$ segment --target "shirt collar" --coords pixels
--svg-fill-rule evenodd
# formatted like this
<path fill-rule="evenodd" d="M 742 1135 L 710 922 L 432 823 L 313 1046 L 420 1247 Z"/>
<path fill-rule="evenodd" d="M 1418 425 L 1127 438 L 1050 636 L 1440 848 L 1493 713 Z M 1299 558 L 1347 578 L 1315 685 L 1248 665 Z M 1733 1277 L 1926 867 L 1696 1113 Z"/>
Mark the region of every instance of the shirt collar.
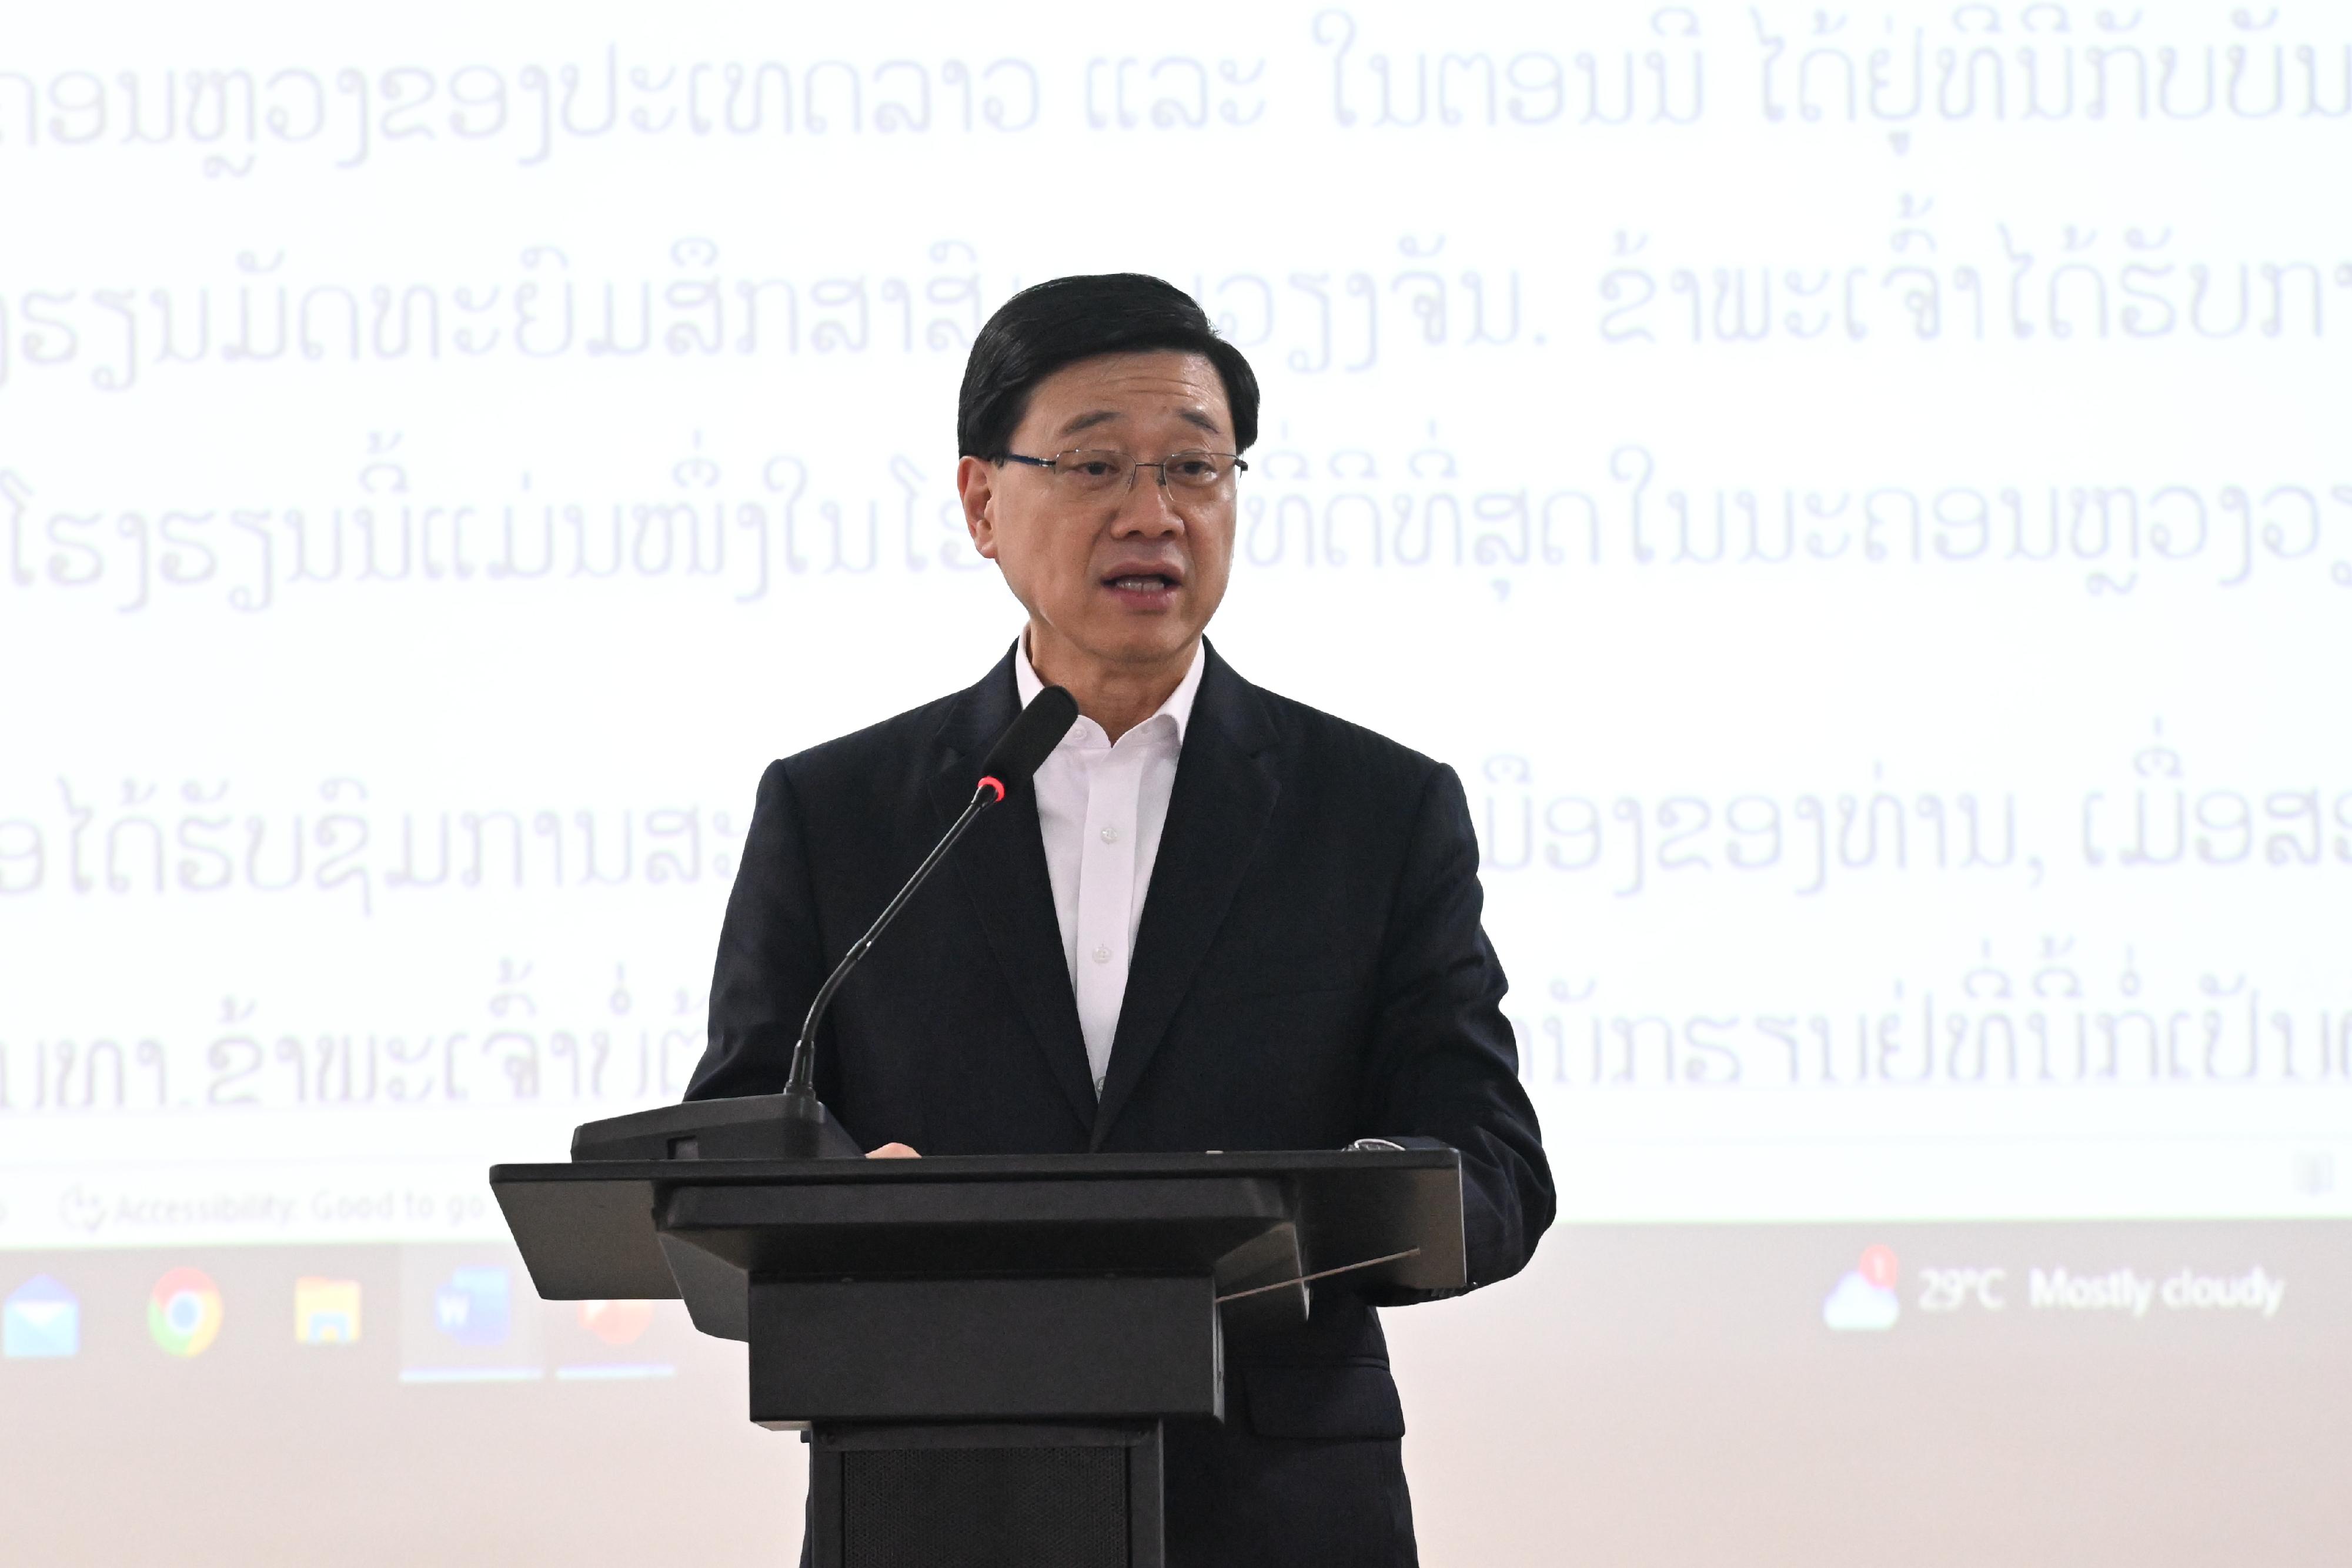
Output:
<path fill-rule="evenodd" d="M 1186 673 L 1168 699 L 1138 729 L 1164 716 L 1171 720 L 1175 740 L 1181 748 L 1203 672 L 1205 641 L 1196 642 L 1194 656 Z M 1017 695 L 1024 709 L 1045 688 L 1027 654 L 1025 630 L 1016 640 L 1014 668 Z M 1086 731 L 1097 738 L 1104 733 L 1094 721 L 1083 716 L 1062 742 L 1065 746 Z"/>

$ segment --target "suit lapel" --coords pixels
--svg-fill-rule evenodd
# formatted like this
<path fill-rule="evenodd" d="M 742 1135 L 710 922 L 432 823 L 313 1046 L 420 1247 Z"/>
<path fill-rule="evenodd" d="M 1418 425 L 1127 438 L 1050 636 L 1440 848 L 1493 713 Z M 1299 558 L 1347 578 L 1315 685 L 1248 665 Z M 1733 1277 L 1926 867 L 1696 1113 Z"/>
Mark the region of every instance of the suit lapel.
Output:
<path fill-rule="evenodd" d="M 1099 1106 L 1094 1108 L 1092 1146 L 1100 1149 L 1114 1121 L 1129 1101 L 1196 975 L 1251 862 L 1280 792 L 1273 751 L 1276 735 L 1255 692 L 1210 649 L 1181 758 L 1146 899 Z"/>
<path fill-rule="evenodd" d="M 1004 801 L 982 814 L 953 852 L 955 873 L 971 904 L 973 914 L 1055 1081 L 1082 1125 L 1091 1125 L 1097 1111 L 1044 853 L 1035 799 L 1028 780 L 1016 782 Z M 986 679 L 964 694 L 940 731 L 940 765 L 932 777 L 932 797 L 940 832 L 971 800 L 974 768 L 1019 708 L 1009 653 Z"/>

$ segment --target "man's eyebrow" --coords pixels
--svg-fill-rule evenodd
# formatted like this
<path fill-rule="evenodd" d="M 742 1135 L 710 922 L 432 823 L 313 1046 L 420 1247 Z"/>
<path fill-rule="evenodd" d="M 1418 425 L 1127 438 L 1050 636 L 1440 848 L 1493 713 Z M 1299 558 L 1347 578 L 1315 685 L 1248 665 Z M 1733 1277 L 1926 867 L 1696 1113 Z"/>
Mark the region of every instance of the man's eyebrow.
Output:
<path fill-rule="evenodd" d="M 1063 436 L 1069 435 L 1120 417 L 1118 411 L 1104 409 L 1081 414 L 1064 425 L 1057 434 Z"/>

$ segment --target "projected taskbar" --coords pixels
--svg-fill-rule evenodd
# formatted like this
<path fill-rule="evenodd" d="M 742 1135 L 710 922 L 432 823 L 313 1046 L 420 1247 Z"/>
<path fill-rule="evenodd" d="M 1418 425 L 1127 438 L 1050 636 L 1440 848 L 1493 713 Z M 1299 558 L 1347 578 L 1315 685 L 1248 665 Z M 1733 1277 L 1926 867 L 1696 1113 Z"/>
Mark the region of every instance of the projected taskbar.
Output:
<path fill-rule="evenodd" d="M 1677 1356 L 1700 1348 L 1769 1354 L 1994 1357 L 2221 1349 L 2345 1356 L 2352 1336 L 2352 1220 L 2314 1220 L 1749 1225 L 1565 1225 L 1554 1228 L 1530 1278 L 1504 1287 L 1511 1302 L 1570 1341 Z M 740 1346 L 699 1336 L 677 1301 L 542 1302 L 509 1246 L 447 1244 L 0 1252 L 0 1383 L 21 1375 L 202 1381 L 211 1376 L 431 1385 L 635 1383 L 741 1375 Z"/>
<path fill-rule="evenodd" d="M 118 1373 L 143 1365 L 163 1375 L 278 1375 L 430 1385 L 623 1382 L 673 1378 L 699 1339 L 675 1301 L 541 1301 L 512 1249 L 491 1244 L 0 1252 L 0 1365 L 17 1369 L 100 1367 Z"/>

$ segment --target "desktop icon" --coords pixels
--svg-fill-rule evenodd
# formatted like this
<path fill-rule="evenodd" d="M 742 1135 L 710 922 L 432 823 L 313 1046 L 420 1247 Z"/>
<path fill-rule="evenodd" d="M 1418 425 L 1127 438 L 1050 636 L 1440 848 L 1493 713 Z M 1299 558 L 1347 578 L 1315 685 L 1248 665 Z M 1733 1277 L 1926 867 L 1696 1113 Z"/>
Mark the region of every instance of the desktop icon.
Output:
<path fill-rule="evenodd" d="M 1822 1303 L 1822 1317 L 1826 1327 L 1838 1332 L 1881 1332 L 1892 1329 L 1900 1319 L 1900 1299 L 1895 1288 L 1898 1272 L 1897 1256 L 1886 1246 L 1875 1245 L 1864 1249 L 1856 1268 L 1843 1275 Z"/>
<path fill-rule="evenodd" d="M 511 1319 L 509 1272 L 502 1265 L 458 1266 L 435 1291 L 433 1299 L 434 1323 L 440 1333 L 458 1343 L 476 1346 L 499 1345 L 508 1339 Z"/>
<path fill-rule="evenodd" d="M 222 1297 L 213 1281 L 199 1270 L 180 1267 L 165 1273 L 153 1286 L 148 1308 L 149 1330 L 157 1345 L 168 1354 L 184 1358 L 200 1354 L 212 1344 L 219 1333 L 224 1314 Z"/>
<path fill-rule="evenodd" d="M 654 1312 L 651 1301 L 633 1300 L 589 1300 L 579 1302 L 578 1320 L 581 1327 L 608 1346 L 618 1347 L 631 1343 L 640 1337 L 652 1323 Z"/>
<path fill-rule="evenodd" d="M 306 1276 L 298 1278 L 295 1287 L 295 1333 L 298 1343 L 346 1345 L 357 1343 L 361 1331 L 361 1289 L 357 1281 Z"/>
<path fill-rule="evenodd" d="M 0 1353 L 8 1358 L 64 1358 L 79 1354 L 79 1301 L 68 1288 L 49 1275 L 34 1275 L 8 1295 L 0 1310 Z"/>

